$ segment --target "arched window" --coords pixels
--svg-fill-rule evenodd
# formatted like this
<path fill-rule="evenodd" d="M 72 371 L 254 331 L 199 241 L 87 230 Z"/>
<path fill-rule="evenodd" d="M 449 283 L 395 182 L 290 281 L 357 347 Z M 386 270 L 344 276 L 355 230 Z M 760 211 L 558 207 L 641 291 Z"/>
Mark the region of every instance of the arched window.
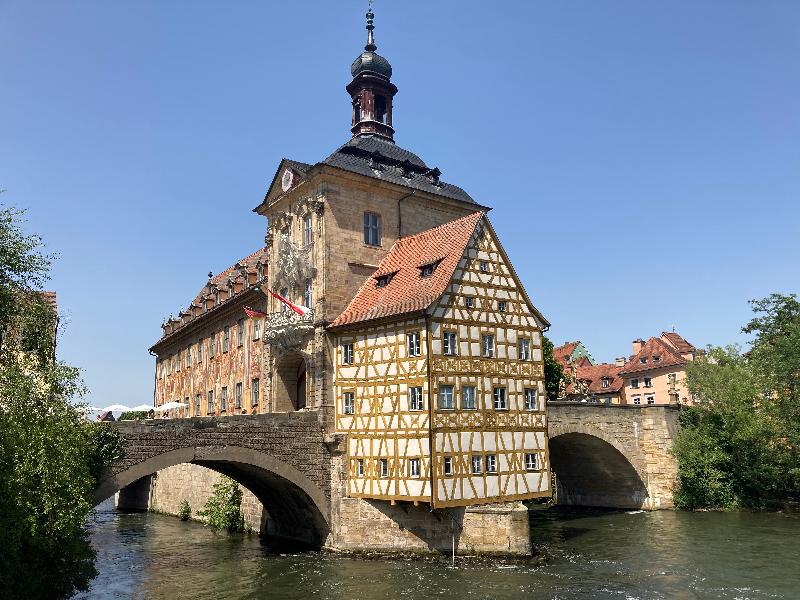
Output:
<path fill-rule="evenodd" d="M 386 123 L 387 103 L 385 97 L 380 95 L 376 95 L 374 99 L 375 109 L 375 120 L 376 120 L 382 123 Z"/>

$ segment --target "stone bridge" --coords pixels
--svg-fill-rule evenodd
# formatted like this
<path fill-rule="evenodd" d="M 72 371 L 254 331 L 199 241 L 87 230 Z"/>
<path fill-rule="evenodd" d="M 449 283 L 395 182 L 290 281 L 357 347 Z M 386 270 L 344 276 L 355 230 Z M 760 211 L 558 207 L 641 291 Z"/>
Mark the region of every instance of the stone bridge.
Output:
<path fill-rule="evenodd" d="M 262 503 L 278 527 L 277 535 L 318 545 L 323 545 L 331 530 L 331 466 L 337 442 L 326 443 L 317 414 L 312 412 L 295 412 L 260 415 L 117 422 L 114 427 L 122 434 L 124 457 L 114 464 L 98 484 L 94 498 L 95 506 L 129 485 L 135 493 L 137 481 L 146 483 L 149 490 L 149 476 L 164 468 L 183 463 L 202 465 L 229 476 L 248 488 Z"/>
<path fill-rule="evenodd" d="M 640 509 L 660 509 L 673 507 L 673 491 L 677 474 L 677 463 L 671 451 L 678 426 L 679 405 L 667 405 L 631 406 L 565 402 L 549 402 L 548 407 L 548 426 L 551 467 L 555 475 L 557 501 L 562 504 Z"/>

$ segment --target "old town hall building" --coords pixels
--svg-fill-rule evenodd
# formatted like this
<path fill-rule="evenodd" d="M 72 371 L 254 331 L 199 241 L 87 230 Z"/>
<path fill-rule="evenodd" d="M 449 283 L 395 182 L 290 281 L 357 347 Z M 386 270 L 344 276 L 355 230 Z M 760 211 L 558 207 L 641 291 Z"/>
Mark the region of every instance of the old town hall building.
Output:
<path fill-rule="evenodd" d="M 394 142 L 394 86 L 390 62 L 376 52 L 370 10 L 367 46 L 351 65 L 352 80 L 346 88 L 352 103 L 351 139 L 315 164 L 282 159 L 262 201 L 253 210 L 267 220 L 265 245 L 208 280 L 186 309 L 163 324 L 163 336 L 150 350 L 156 357 L 155 406 L 174 401 L 185 403 L 190 417 L 314 410 L 326 431 L 345 436 L 345 488 L 347 497 L 420 504 L 435 508 L 495 503 L 551 495 L 541 334 L 549 325 L 528 296 L 487 216 L 488 209 L 459 187 L 443 180 L 441 171 Z"/>

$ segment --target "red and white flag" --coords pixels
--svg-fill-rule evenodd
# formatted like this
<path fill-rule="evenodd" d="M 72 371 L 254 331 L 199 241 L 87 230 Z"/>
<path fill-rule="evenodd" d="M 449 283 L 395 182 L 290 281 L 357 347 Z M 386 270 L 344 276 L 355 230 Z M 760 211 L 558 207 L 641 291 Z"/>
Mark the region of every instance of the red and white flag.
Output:
<path fill-rule="evenodd" d="M 248 306 L 244 306 L 244 312 L 248 318 L 262 318 L 267 316 L 267 314 L 256 310 Z"/>
<path fill-rule="evenodd" d="M 300 306 L 294 304 L 287 299 L 271 290 L 268 289 L 269 294 L 287 306 L 298 315 L 303 316 L 310 312 L 311 309 L 302 305 Z"/>

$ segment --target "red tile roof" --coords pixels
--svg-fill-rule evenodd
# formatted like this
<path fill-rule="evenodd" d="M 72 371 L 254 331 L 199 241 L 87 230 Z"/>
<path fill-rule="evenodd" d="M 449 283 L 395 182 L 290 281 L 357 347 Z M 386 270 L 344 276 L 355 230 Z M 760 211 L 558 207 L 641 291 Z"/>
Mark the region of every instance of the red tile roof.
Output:
<path fill-rule="evenodd" d="M 677 349 L 679 353 L 684 354 L 693 352 L 697 349 L 681 336 L 674 332 L 662 332 L 661 338 L 666 338 L 667 342 Z"/>
<path fill-rule="evenodd" d="M 577 378 L 580 380 L 590 381 L 589 392 L 599 394 L 619 392 L 623 386 L 623 378 L 619 376 L 622 368 L 612 363 L 604 363 L 600 364 L 579 366 L 577 370 Z M 609 387 L 604 388 L 601 383 L 605 377 L 609 380 Z"/>
<path fill-rule="evenodd" d="M 381 261 L 376 272 L 364 283 L 348 306 L 329 326 L 336 327 L 387 317 L 425 310 L 444 293 L 478 223 L 484 216 L 484 212 L 475 212 L 459 219 L 396 241 L 385 258 Z M 420 267 L 440 260 L 431 277 L 421 277 Z M 385 287 L 378 287 L 376 277 L 394 273 Z"/>
<path fill-rule="evenodd" d="M 558 347 L 554 348 L 553 352 L 554 358 L 557 361 L 563 366 L 561 367 L 566 367 L 567 360 L 571 355 L 577 347 L 580 342 L 575 340 L 574 342 L 568 342 Z"/>
<path fill-rule="evenodd" d="M 638 354 L 632 357 L 625 365 L 619 373 L 622 375 L 637 373 L 661 368 L 686 364 L 688 361 L 680 356 L 678 352 L 663 340 L 659 338 L 651 337 L 644 345 Z"/>

